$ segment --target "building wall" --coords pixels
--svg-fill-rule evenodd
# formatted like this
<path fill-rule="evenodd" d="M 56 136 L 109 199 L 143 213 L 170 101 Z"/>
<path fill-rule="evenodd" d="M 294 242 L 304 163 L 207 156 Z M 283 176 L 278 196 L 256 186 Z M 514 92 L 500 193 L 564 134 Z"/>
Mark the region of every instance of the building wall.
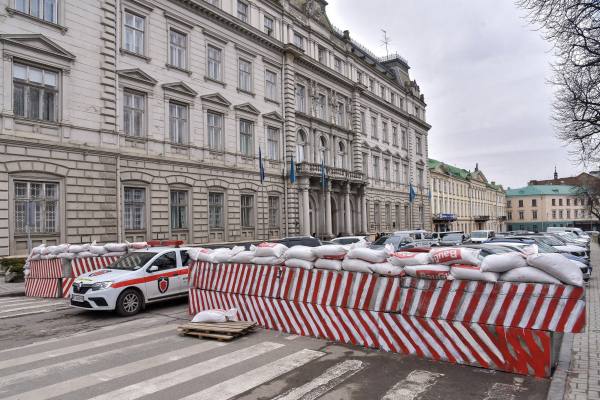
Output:
<path fill-rule="evenodd" d="M 550 226 L 563 227 L 574 226 L 574 223 L 579 221 L 584 222 L 589 220 L 583 206 L 574 204 L 575 200 L 571 196 L 563 195 L 539 195 L 537 196 L 507 196 L 507 225 L 509 230 L 521 230 L 521 226 L 526 230 L 533 230 L 544 231 Z M 534 218 L 534 212 L 537 212 L 537 218 Z M 534 199 L 536 202 L 534 207 L 533 203 Z M 577 211 L 577 217 L 574 216 Z"/>

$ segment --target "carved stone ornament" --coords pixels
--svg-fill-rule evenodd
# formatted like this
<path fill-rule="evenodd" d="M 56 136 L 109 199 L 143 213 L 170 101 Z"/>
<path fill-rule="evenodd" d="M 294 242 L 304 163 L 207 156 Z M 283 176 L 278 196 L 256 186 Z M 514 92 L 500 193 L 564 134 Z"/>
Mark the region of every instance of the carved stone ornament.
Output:
<path fill-rule="evenodd" d="M 323 16 L 323 10 L 321 5 L 315 0 L 309 0 L 306 5 L 305 12 L 308 17 L 315 18 L 316 20 L 320 20 Z"/>

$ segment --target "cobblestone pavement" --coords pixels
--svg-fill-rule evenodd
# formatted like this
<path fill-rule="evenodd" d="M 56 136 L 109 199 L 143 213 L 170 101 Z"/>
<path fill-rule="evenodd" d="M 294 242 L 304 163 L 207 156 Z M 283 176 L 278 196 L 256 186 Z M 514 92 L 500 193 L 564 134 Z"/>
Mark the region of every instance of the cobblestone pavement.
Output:
<path fill-rule="evenodd" d="M 568 400 L 600 399 L 600 277 L 600 248 L 599 244 L 591 243 L 591 260 L 593 267 L 593 275 L 587 288 L 586 299 L 586 328 L 584 333 L 574 335 L 570 370 L 567 379 L 567 386 L 564 399 Z"/>

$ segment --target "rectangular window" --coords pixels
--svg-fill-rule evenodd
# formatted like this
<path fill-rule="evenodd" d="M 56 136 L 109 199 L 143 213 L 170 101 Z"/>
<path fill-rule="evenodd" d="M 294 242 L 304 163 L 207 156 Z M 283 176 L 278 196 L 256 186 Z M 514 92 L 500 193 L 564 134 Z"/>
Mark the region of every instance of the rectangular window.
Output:
<path fill-rule="evenodd" d="M 416 139 L 416 153 L 419 154 L 423 154 L 422 151 L 422 140 L 420 136 L 417 136 Z"/>
<path fill-rule="evenodd" d="M 249 92 L 251 91 L 251 77 L 250 72 L 251 66 L 249 62 L 243 60 L 239 60 L 239 89 Z"/>
<path fill-rule="evenodd" d="M 538 211 L 532 211 L 532 219 L 537 219 L 538 217 Z"/>
<path fill-rule="evenodd" d="M 272 72 L 268 71 L 266 71 L 266 97 L 271 100 L 275 101 L 277 100 L 276 81 L 276 74 Z"/>
<path fill-rule="evenodd" d="M 375 225 L 379 225 L 380 223 L 380 208 L 379 204 L 374 204 L 374 221 Z"/>
<path fill-rule="evenodd" d="M 507 212 L 507 218 L 508 220 L 512 220 L 512 212 Z"/>
<path fill-rule="evenodd" d="M 417 169 L 418 177 L 417 175 L 418 182 L 417 182 L 421 191 L 423 190 L 424 184 L 424 170 L 422 169 Z"/>
<path fill-rule="evenodd" d="M 208 77 L 217 81 L 221 81 L 221 50 L 208 46 Z"/>
<path fill-rule="evenodd" d="M 554 209 L 552 212 L 552 219 L 556 219 L 556 212 Z"/>
<path fill-rule="evenodd" d="M 387 123 L 383 122 L 382 123 L 382 139 L 384 142 L 388 142 L 388 138 Z"/>
<path fill-rule="evenodd" d="M 241 195 L 241 227 L 253 227 L 253 196 L 247 195 Z"/>
<path fill-rule="evenodd" d="M 58 74 L 47 70 L 18 64 L 13 64 L 13 107 L 15 115 L 35 119 L 55 122 L 57 120 Z"/>
<path fill-rule="evenodd" d="M 524 207 L 524 201 L 522 200 L 518 200 L 518 207 Z"/>
<path fill-rule="evenodd" d="M 126 188 L 124 190 L 124 226 L 126 230 L 140 230 L 145 229 L 145 217 L 144 213 L 145 205 L 145 190 L 140 188 Z"/>
<path fill-rule="evenodd" d="M 385 220 L 386 224 L 391 225 L 391 208 L 389 204 L 385 204 L 384 208 L 385 210 Z"/>
<path fill-rule="evenodd" d="M 186 124 L 187 118 L 187 110 L 186 106 L 181 105 L 172 103 L 169 103 L 169 122 L 170 138 L 173 143 L 178 143 L 182 144 L 185 143 Z"/>
<path fill-rule="evenodd" d="M 390 181 L 390 161 L 388 160 L 384 160 L 384 178 L 386 181 Z"/>
<path fill-rule="evenodd" d="M 409 183 L 409 167 L 406 163 L 404 166 L 403 164 L 404 178 L 404 183 L 407 184 Z"/>
<path fill-rule="evenodd" d="M 552 199 L 552 204 L 551 202 L 552 206 L 556 206 L 556 199 Z"/>
<path fill-rule="evenodd" d="M 35 17 L 40 18 L 53 23 L 57 24 L 57 0 L 15 0 L 15 6 L 16 10 L 17 10 Z"/>
<path fill-rule="evenodd" d="M 566 218 L 569 219 L 571 218 L 571 212 L 570 210 L 566 210 Z"/>
<path fill-rule="evenodd" d="M 380 89 L 380 96 L 381 98 L 385 98 L 385 87 L 381 86 Z"/>
<path fill-rule="evenodd" d="M 171 191 L 171 229 L 187 229 L 187 191 Z"/>
<path fill-rule="evenodd" d="M 208 113 L 207 118 L 208 144 L 210 149 L 217 150 L 221 150 L 221 141 L 222 121 L 222 117 L 216 114 Z"/>
<path fill-rule="evenodd" d="M 252 127 L 250 122 L 240 121 L 240 151 L 242 155 L 249 156 L 252 154 Z"/>
<path fill-rule="evenodd" d="M 247 22 L 248 18 L 248 7 L 245 3 L 239 2 L 237 4 L 237 18 L 244 22 Z"/>
<path fill-rule="evenodd" d="M 358 83 L 362 83 L 362 73 L 359 71 L 357 71 L 357 81 Z"/>
<path fill-rule="evenodd" d="M 397 129 L 398 128 L 394 127 L 392 129 L 393 132 L 392 143 L 394 146 L 398 146 L 398 136 Z"/>
<path fill-rule="evenodd" d="M 324 59 L 324 51 L 320 46 L 318 49 L 318 59 L 319 63 L 324 64 L 325 64 Z"/>
<path fill-rule="evenodd" d="M 144 30 L 144 18 L 138 16 L 126 11 L 124 23 L 125 27 L 125 50 L 133 52 L 137 54 L 143 54 L 144 52 L 143 42 Z"/>
<path fill-rule="evenodd" d="M 390 102 L 393 104 L 395 104 L 395 95 L 392 91 L 390 94 Z"/>
<path fill-rule="evenodd" d="M 559 199 L 559 206 L 563 206 L 563 199 Z"/>
<path fill-rule="evenodd" d="M 344 104 L 342 103 L 338 103 L 336 110 L 337 123 L 339 126 L 343 126 L 344 124 Z"/>
<path fill-rule="evenodd" d="M 373 157 L 373 179 L 378 180 L 379 178 L 379 157 Z"/>
<path fill-rule="evenodd" d="M 15 181 L 14 186 L 14 213 L 15 233 L 20 234 L 27 233 L 26 219 L 27 203 L 29 202 L 33 203 L 34 217 L 33 226 L 30 227 L 32 233 L 55 233 L 59 232 L 58 214 L 58 183 L 31 182 Z"/>
<path fill-rule="evenodd" d="M 297 111 L 305 113 L 304 93 L 304 87 L 300 85 L 296 85 L 296 101 Z"/>
<path fill-rule="evenodd" d="M 574 206 L 577 206 L 578 204 L 578 200 L 576 199 L 574 199 Z"/>
<path fill-rule="evenodd" d="M 301 49 L 303 49 L 303 37 L 295 33 L 294 34 L 294 45 L 300 48 Z"/>
<path fill-rule="evenodd" d="M 123 108 L 124 122 L 124 134 L 132 136 L 141 137 L 143 132 L 144 100 L 144 96 L 128 92 L 124 92 L 124 104 Z"/>
<path fill-rule="evenodd" d="M 371 133 L 373 138 L 376 138 L 377 136 L 377 119 L 374 117 L 372 117 L 371 120 Z"/>
<path fill-rule="evenodd" d="M 399 163 L 394 163 L 394 180 L 396 183 L 400 183 L 400 174 Z"/>
<path fill-rule="evenodd" d="M 337 58 L 335 58 L 334 61 L 334 70 L 339 73 L 341 73 L 341 60 Z"/>
<path fill-rule="evenodd" d="M 402 130 L 401 132 L 402 136 L 401 141 L 402 139 L 402 147 L 403 149 L 407 149 L 408 145 L 408 141 L 407 134 L 406 130 Z"/>
<path fill-rule="evenodd" d="M 365 120 L 366 120 L 365 113 L 366 112 L 361 112 L 360 115 L 360 128 L 362 133 L 366 133 Z"/>
<path fill-rule="evenodd" d="M 272 227 L 278 227 L 279 225 L 279 198 L 277 197 L 269 197 L 268 199 L 269 215 L 269 226 Z"/>
<path fill-rule="evenodd" d="M 563 210 L 560 210 L 559 213 L 559 219 L 563 219 Z"/>
<path fill-rule="evenodd" d="M 511 207 L 511 203 L 512 203 L 509 199 L 507 202 L 507 207 L 511 208 L 509 207 Z"/>
<path fill-rule="evenodd" d="M 209 228 L 223 228 L 223 194 L 219 193 L 209 193 Z"/>
<path fill-rule="evenodd" d="M 419 212 L 419 226 L 422 227 L 424 222 L 424 209 L 423 207 L 419 207 L 418 214 Z"/>
<path fill-rule="evenodd" d="M 367 175 L 368 171 L 368 155 L 367 153 L 363 153 L 362 156 L 362 170 L 363 174 Z"/>
<path fill-rule="evenodd" d="M 269 18 L 265 16 L 264 19 L 264 33 L 272 37 L 274 33 L 274 23 L 273 19 Z"/>
<path fill-rule="evenodd" d="M 519 220 L 524 220 L 524 213 L 523 211 L 519 211 Z"/>
<path fill-rule="evenodd" d="M 271 128 L 267 128 L 268 151 L 268 158 L 272 160 L 277 160 L 278 158 L 278 139 L 279 131 L 275 129 Z"/>
<path fill-rule="evenodd" d="M 578 210 L 574 210 L 574 218 L 577 219 L 578 217 Z"/>
<path fill-rule="evenodd" d="M 536 199 L 532 199 L 532 207 L 537 207 L 537 201 Z"/>
<path fill-rule="evenodd" d="M 326 96 L 323 94 L 319 94 L 318 103 L 318 117 L 321 119 L 325 120 L 326 114 L 325 110 L 326 104 Z"/>
<path fill-rule="evenodd" d="M 416 107 L 415 105 L 414 112 L 415 116 L 418 118 L 420 118 L 420 111 L 419 107 Z"/>
<path fill-rule="evenodd" d="M 373 93 L 375 92 L 374 89 L 374 82 L 371 78 L 369 81 L 369 91 Z"/>
<path fill-rule="evenodd" d="M 171 30 L 169 37 L 170 60 L 170 64 L 179 68 L 184 69 L 186 68 L 186 36 L 175 31 Z"/>

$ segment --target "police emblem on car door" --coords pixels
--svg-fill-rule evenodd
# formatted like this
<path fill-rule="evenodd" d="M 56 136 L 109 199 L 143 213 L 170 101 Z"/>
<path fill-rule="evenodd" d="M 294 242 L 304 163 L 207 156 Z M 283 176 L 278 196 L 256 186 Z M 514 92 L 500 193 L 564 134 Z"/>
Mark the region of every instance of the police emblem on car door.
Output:
<path fill-rule="evenodd" d="M 169 286 L 169 278 L 165 276 L 161 277 L 159 277 L 157 281 L 158 287 L 159 292 L 162 294 L 166 292 L 168 290 Z"/>

